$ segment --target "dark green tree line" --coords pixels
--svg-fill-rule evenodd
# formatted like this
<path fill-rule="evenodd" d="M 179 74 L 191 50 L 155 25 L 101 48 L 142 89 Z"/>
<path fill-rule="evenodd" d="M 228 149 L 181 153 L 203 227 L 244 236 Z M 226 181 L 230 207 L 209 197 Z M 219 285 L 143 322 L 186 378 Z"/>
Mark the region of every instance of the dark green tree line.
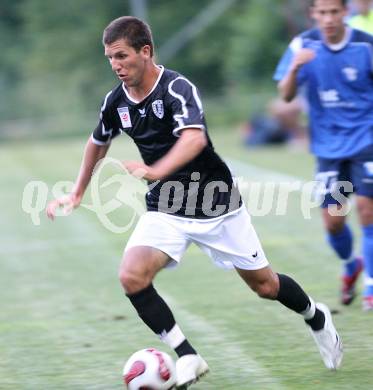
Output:
<path fill-rule="evenodd" d="M 112 18 L 130 13 L 130 2 L 121 0 L 66 0 L 62 1 L 28 0 L 0 0 L 0 49 L 2 53 L 0 63 L 0 118 L 35 117 L 57 114 L 61 112 L 82 112 L 96 110 L 100 99 L 116 82 L 104 57 L 101 42 L 102 30 Z M 199 85 L 205 95 L 222 94 L 228 88 L 244 85 L 252 80 L 269 80 L 275 64 L 289 37 L 284 20 L 284 8 L 293 0 L 238 0 L 218 19 L 199 34 L 197 38 L 190 42 L 174 57 L 164 65 L 177 69 Z M 148 0 L 148 21 L 152 27 L 156 44 L 158 48 L 213 0 Z"/>

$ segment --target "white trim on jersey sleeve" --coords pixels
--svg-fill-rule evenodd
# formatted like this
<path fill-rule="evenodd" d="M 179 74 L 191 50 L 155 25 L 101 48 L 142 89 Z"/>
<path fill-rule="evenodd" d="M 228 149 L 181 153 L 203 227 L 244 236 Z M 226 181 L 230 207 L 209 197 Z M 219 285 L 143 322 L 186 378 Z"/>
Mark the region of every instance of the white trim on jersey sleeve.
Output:
<path fill-rule="evenodd" d="M 297 53 L 298 52 L 302 49 L 303 45 L 303 41 L 302 37 L 298 36 L 297 36 L 290 42 L 289 47 L 292 51 L 293 53 Z"/>
<path fill-rule="evenodd" d="M 102 127 L 101 131 L 103 136 L 104 136 L 108 135 L 110 139 L 112 136 L 113 129 L 107 130 L 106 129 L 103 122 L 102 123 Z"/>
<path fill-rule="evenodd" d="M 182 106 L 182 114 L 176 114 L 173 116 L 176 122 L 178 123 L 179 127 L 174 130 L 174 131 L 180 128 L 191 127 L 190 125 L 186 126 L 184 122 L 183 118 L 189 118 L 189 112 L 187 107 L 185 98 L 171 89 L 176 80 L 183 80 L 187 82 L 191 86 L 194 99 L 195 99 L 198 109 L 199 107 L 200 114 L 203 114 L 203 110 L 202 103 L 198 95 L 196 87 L 190 81 L 183 77 L 178 77 L 171 81 L 168 87 L 168 92 L 174 97 L 180 101 Z"/>
<path fill-rule="evenodd" d="M 112 133 L 113 129 L 107 130 L 106 131 L 103 121 L 103 111 L 106 109 L 107 101 L 112 92 L 111 90 L 106 96 L 104 100 L 104 102 L 101 108 L 100 117 L 101 122 L 102 120 L 102 129 L 101 131 L 103 136 L 105 136 L 109 135 L 109 141 L 112 136 Z M 107 141 L 106 144 L 108 143 Z"/>
<path fill-rule="evenodd" d="M 99 146 L 102 146 L 110 144 L 111 140 L 110 139 L 106 142 L 103 142 L 98 140 L 94 138 L 93 134 L 91 134 L 91 141 L 95 144 Z"/>
<path fill-rule="evenodd" d="M 109 97 L 112 93 L 112 89 L 111 91 L 106 94 L 108 95 L 106 95 L 103 103 L 101 107 L 101 115 L 102 113 L 105 109 L 107 104 L 107 101 Z"/>
<path fill-rule="evenodd" d="M 195 125 L 191 124 L 191 125 L 184 126 L 175 128 L 172 132 L 173 135 L 177 137 L 180 137 L 180 134 L 182 130 L 190 128 L 193 129 L 199 129 L 203 131 L 205 131 L 205 126 L 201 125 L 202 124 Z"/>
<path fill-rule="evenodd" d="M 101 107 L 100 113 L 99 117 L 101 122 L 101 133 L 105 138 L 105 136 L 109 136 L 109 138 L 106 142 L 95 139 L 92 132 L 91 138 L 93 143 L 97 145 L 106 145 L 110 143 L 112 135 L 113 129 L 107 130 L 106 129 L 103 122 L 103 113 L 106 108 L 108 99 L 109 97 L 112 93 L 112 91 L 108 92 Z"/>

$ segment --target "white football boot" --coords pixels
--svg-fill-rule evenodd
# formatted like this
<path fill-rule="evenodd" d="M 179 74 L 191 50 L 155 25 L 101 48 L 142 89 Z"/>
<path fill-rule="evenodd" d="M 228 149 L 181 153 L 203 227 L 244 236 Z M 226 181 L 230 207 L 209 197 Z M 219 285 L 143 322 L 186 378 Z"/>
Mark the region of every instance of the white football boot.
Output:
<path fill-rule="evenodd" d="M 181 357 L 177 360 L 176 365 L 176 372 L 177 378 L 176 389 L 183 390 L 188 388 L 192 384 L 196 382 L 204 375 L 209 371 L 208 365 L 200 355 L 190 354 Z"/>
<path fill-rule="evenodd" d="M 342 361 L 343 355 L 343 349 L 341 340 L 333 324 L 331 314 L 329 308 L 325 305 L 321 303 L 317 303 L 316 307 L 324 313 L 325 317 L 325 321 L 324 328 L 318 331 L 315 331 L 310 328 L 313 337 L 318 347 L 323 360 L 326 367 L 331 370 L 336 370 L 340 365 Z"/>

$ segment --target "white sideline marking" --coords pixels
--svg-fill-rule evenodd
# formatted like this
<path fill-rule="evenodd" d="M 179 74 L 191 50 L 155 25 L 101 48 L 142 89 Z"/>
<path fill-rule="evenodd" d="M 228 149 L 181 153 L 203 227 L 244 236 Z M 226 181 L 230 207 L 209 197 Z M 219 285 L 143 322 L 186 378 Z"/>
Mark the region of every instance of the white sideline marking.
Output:
<path fill-rule="evenodd" d="M 259 181 L 264 181 L 264 179 L 279 183 L 282 182 L 293 182 L 295 181 L 303 183 L 304 185 L 305 181 L 299 177 L 281 173 L 277 171 L 272 170 L 255 166 L 236 159 L 229 158 L 224 160 L 231 169 L 233 174 L 238 177 L 241 176 L 248 177 L 251 179 Z"/>
<path fill-rule="evenodd" d="M 175 309 L 176 316 L 184 317 L 187 321 L 183 328 L 190 328 L 196 333 L 201 334 L 207 342 L 203 345 L 203 349 L 208 351 L 210 355 L 208 360 L 213 377 L 219 379 L 226 380 L 227 372 L 231 373 L 235 378 L 239 378 L 243 385 L 250 383 L 250 388 L 255 385 L 255 388 L 265 389 L 263 386 L 270 385 L 269 387 L 264 387 L 273 390 L 285 390 L 278 378 L 274 378 L 268 370 L 262 366 L 245 351 L 239 345 L 238 341 L 228 339 L 225 331 L 218 328 L 212 325 L 199 316 L 194 314 L 183 308 L 172 298 L 162 293 L 163 298 Z M 213 367 L 217 367 L 216 371 Z"/>

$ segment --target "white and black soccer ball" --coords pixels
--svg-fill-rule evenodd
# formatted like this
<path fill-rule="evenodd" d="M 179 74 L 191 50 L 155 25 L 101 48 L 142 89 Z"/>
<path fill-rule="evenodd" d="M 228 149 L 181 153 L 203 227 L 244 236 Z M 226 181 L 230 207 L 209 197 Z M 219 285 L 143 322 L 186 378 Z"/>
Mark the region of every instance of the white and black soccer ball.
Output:
<path fill-rule="evenodd" d="M 128 390 L 168 390 L 173 388 L 176 383 L 176 370 L 174 360 L 167 353 L 151 348 L 136 351 L 127 361 L 123 369 L 123 379 Z"/>

